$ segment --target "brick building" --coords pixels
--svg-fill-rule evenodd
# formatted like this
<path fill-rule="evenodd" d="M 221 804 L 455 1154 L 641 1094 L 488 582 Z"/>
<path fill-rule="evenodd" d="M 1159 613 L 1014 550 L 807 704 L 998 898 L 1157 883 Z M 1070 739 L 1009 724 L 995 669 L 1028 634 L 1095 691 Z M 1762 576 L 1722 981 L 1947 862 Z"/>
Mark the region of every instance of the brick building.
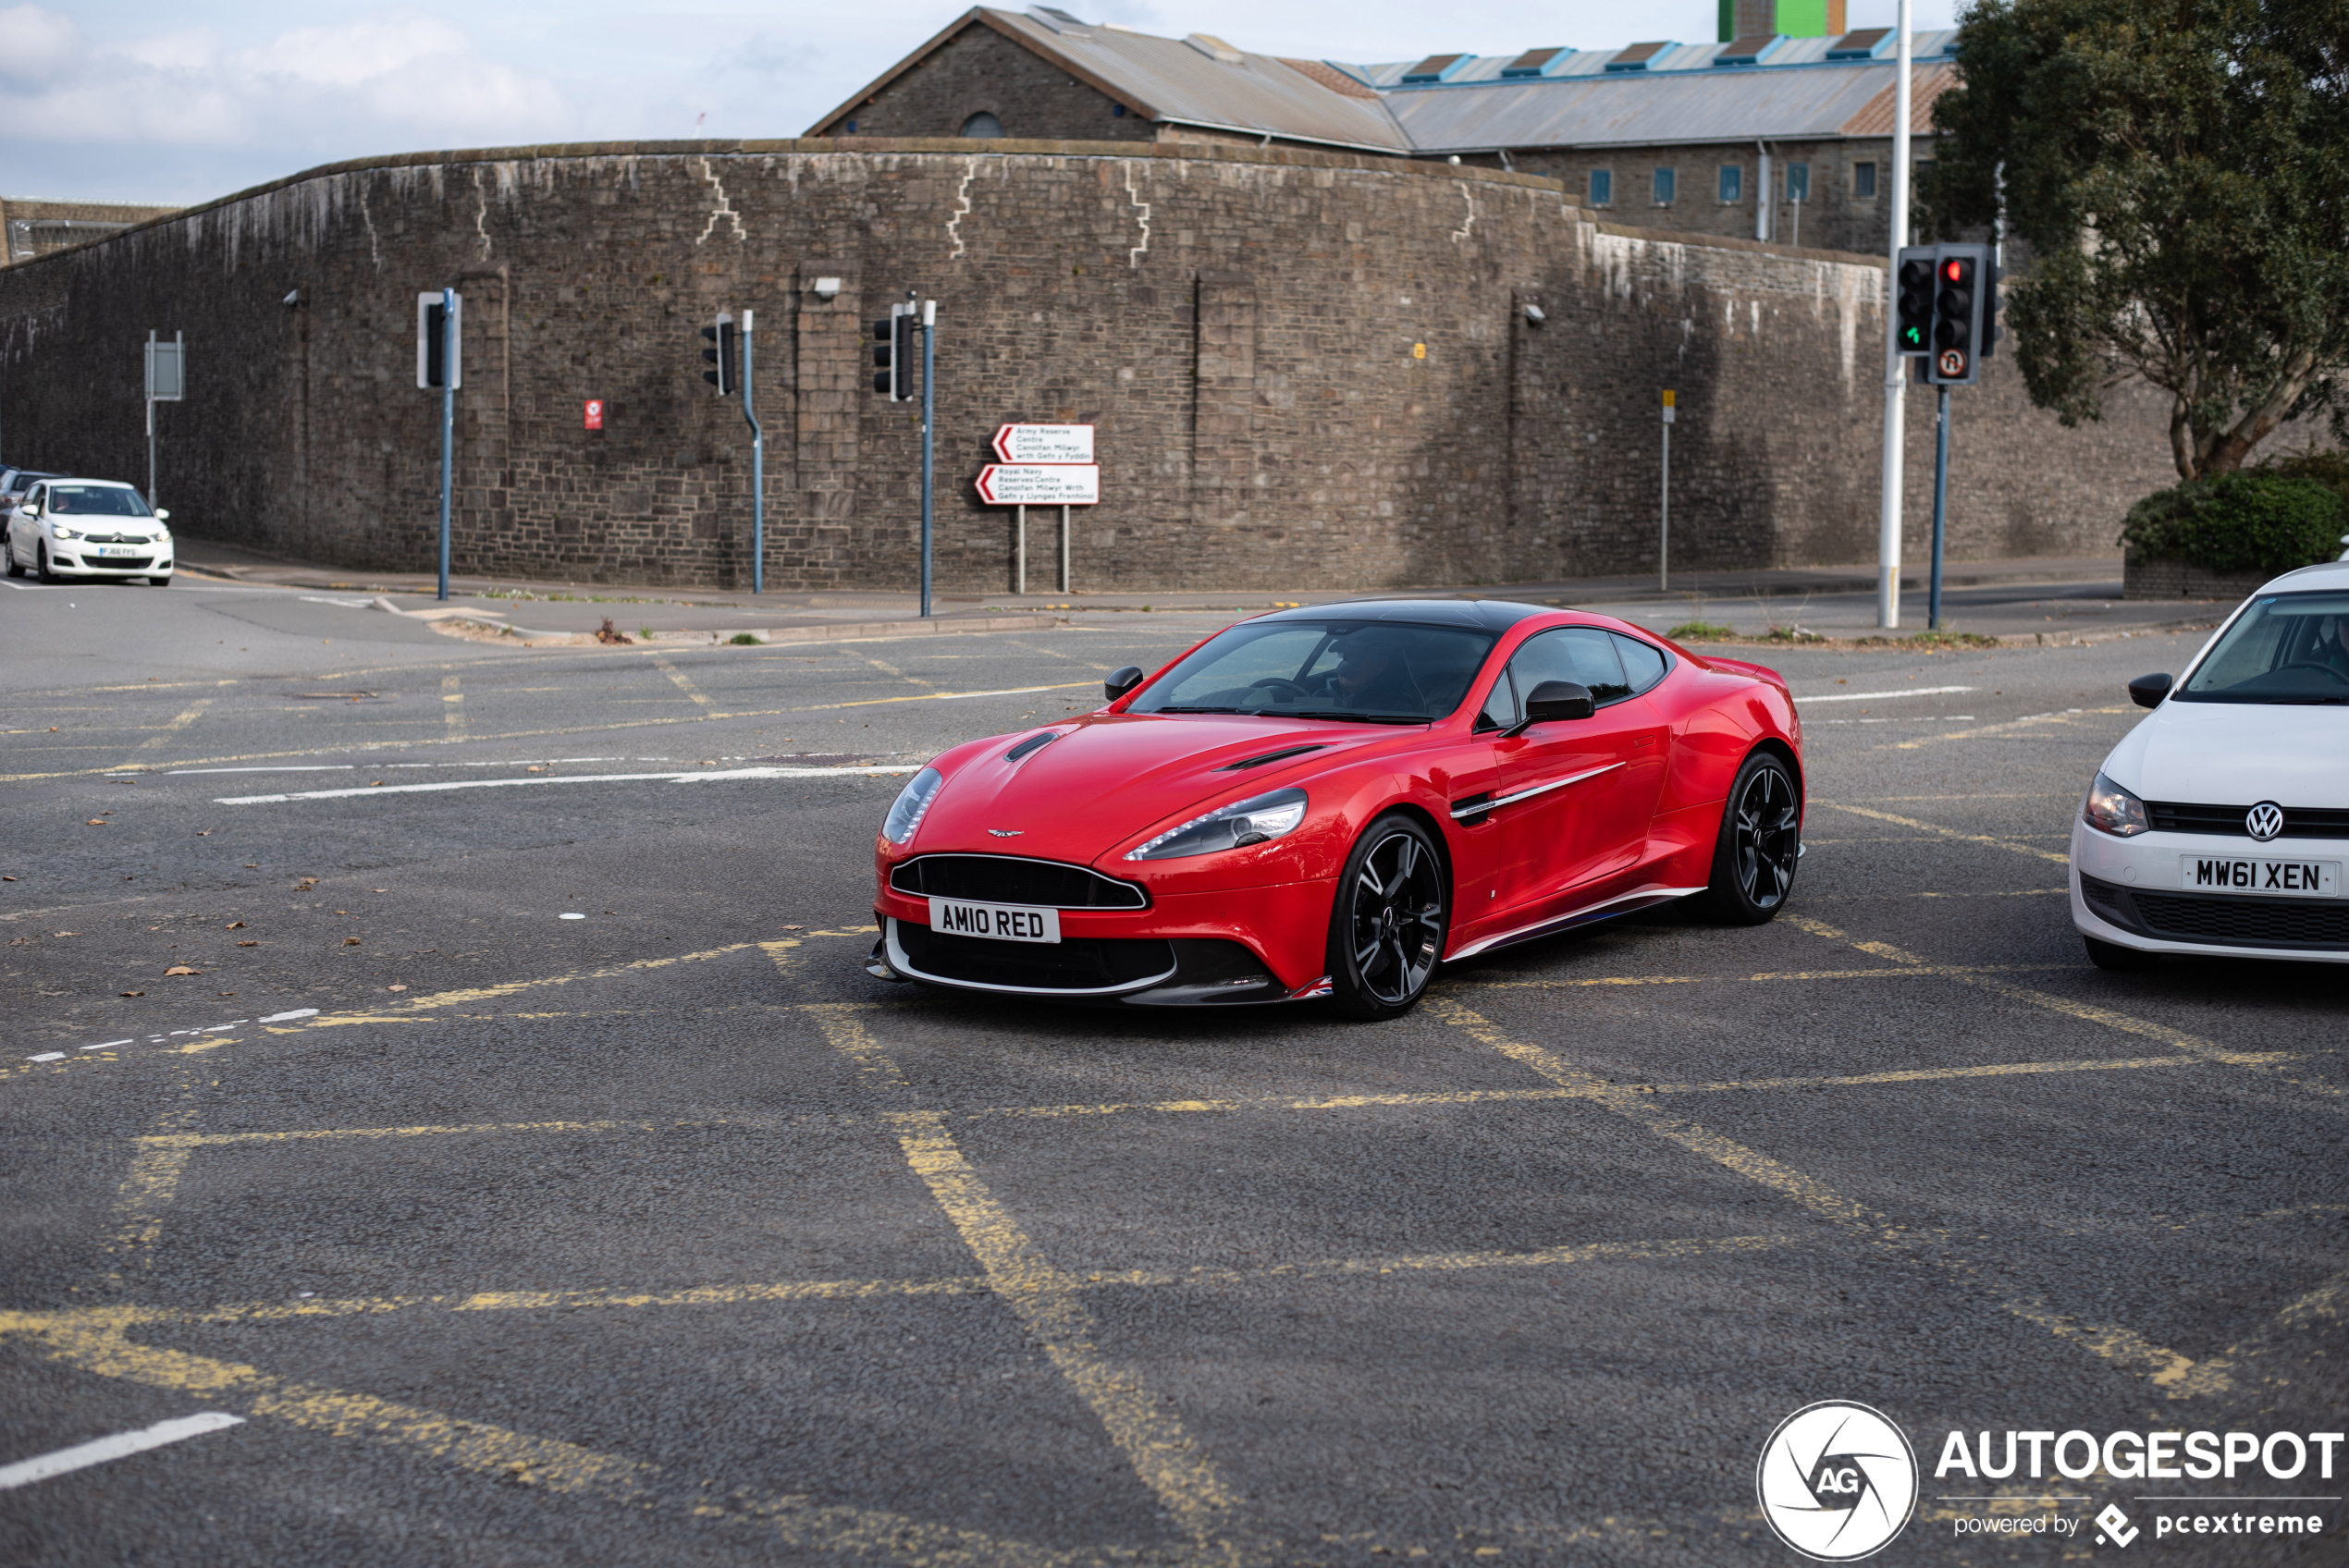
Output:
<path fill-rule="evenodd" d="M 117 232 L 134 224 L 170 214 L 178 209 L 165 206 L 0 198 L 0 267 Z"/>
<path fill-rule="evenodd" d="M 756 399 L 768 433 L 766 581 L 779 587 L 900 587 L 914 581 L 918 429 L 912 410 L 869 392 L 869 323 L 912 287 L 939 300 L 938 568 L 941 586 L 996 592 L 1011 576 L 1013 513 L 981 505 L 971 484 L 1003 421 L 1095 423 L 1104 503 L 1077 516 L 1071 566 L 1077 589 L 1467 584 L 1647 569 L 1654 562 L 1660 389 L 1674 388 L 1673 560 L 1689 568 L 1853 562 L 1875 554 L 1885 292 L 1882 259 L 1624 227 L 1542 176 L 1368 152 L 1168 140 L 832 140 L 622 144 L 414 154 L 325 167 L 0 271 L 0 413 L 13 459 L 105 477 L 144 474 L 141 351 L 148 326 L 187 334 L 188 398 L 160 413 L 160 490 L 186 533 L 356 568 L 422 568 L 435 553 L 439 398 L 413 386 L 415 295 L 452 283 L 466 294 L 454 534 L 458 568 L 594 582 L 739 585 L 750 578 L 751 463 L 741 410 L 702 384 L 698 328 L 720 310 L 756 313 Z M 2071 431 L 2029 407 L 2009 358 L 1962 397 L 1949 502 L 1951 558 L 2108 550 L 2129 503 L 2169 482 L 2165 408 L 2138 387 L 2116 391 L 2103 423 Z M 1029 541 L 1036 580 L 1056 576 L 1055 526 Z M 1910 515 L 1926 515 L 1931 464 L 1910 462 Z M 1930 399 L 1911 399 L 1912 451 L 1929 450 Z"/>
<path fill-rule="evenodd" d="M 1649 42 L 1607 51 L 1540 46 L 1507 55 L 1434 54 L 1415 61 L 1371 64 L 1258 55 L 1206 34 L 1167 39 L 1039 6 L 1019 13 L 981 6 L 963 15 L 810 129 L 810 136 L 1027 137 L 1317 146 L 1543 174 L 1559 179 L 1578 203 L 1629 226 L 1876 254 L 1887 248 L 1896 68 L 1888 30 L 1843 31 L 1839 0 L 1722 0 L 1724 39 L 1707 43 Z M 1957 79 L 1949 31 L 1913 36 L 1912 158 L 1932 157 L 1931 104 Z M 1730 35 L 1731 27 L 1811 30 L 1814 37 L 1771 30 Z"/>

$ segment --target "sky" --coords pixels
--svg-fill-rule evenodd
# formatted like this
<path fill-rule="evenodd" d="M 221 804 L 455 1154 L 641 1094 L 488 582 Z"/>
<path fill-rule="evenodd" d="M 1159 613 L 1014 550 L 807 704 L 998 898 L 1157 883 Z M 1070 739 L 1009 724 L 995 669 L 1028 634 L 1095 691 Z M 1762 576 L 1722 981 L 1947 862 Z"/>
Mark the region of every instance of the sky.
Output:
<path fill-rule="evenodd" d="M 71 0 L 0 6 L 0 197 L 191 204 L 341 159 L 405 152 L 584 141 L 794 137 L 965 8 L 948 0 L 887 0 L 710 8 L 707 5 L 556 6 L 546 0 L 474 0 L 461 7 L 303 0 Z M 1703 43 L 1716 36 L 1716 0 L 1655 0 L 1644 6 L 1568 0 L 1530 23 L 1525 6 L 1494 0 L 1453 0 L 1436 20 L 1422 0 L 1063 0 L 1063 10 L 1174 36 L 1200 31 L 1270 55 L 1376 62 L 1455 51 L 1491 54 L 1552 44 L 1597 49 L 1655 38 Z M 1851 28 L 1890 24 L 1896 0 L 1848 0 Z M 1913 0 L 1918 30 L 1949 27 L 1958 0 Z"/>

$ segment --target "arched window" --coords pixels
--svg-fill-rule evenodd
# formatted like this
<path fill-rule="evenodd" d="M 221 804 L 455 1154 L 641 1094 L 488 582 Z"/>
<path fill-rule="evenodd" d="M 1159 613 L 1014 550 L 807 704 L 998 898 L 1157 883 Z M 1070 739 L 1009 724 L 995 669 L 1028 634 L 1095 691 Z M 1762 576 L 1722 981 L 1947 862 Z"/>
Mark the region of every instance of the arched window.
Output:
<path fill-rule="evenodd" d="M 963 125 L 960 135 L 965 138 L 1001 139 L 1005 134 L 999 119 L 992 112 L 981 111 L 969 116 Z"/>

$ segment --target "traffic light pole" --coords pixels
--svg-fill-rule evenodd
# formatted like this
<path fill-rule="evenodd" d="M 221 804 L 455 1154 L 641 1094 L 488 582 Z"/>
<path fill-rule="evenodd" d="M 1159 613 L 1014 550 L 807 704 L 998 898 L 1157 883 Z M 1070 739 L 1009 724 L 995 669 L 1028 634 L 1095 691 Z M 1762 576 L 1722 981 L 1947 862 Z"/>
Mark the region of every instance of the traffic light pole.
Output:
<path fill-rule="evenodd" d="M 455 340 L 458 326 L 454 288 L 444 288 L 442 304 L 442 445 L 439 514 L 437 600 L 445 602 L 449 596 L 451 492 L 453 474 L 453 400 L 457 348 Z"/>
<path fill-rule="evenodd" d="M 933 469 L 936 300 L 925 300 L 922 309 L 923 365 L 921 442 L 921 527 L 920 615 L 925 619 L 932 616 Z"/>
<path fill-rule="evenodd" d="M 1938 632 L 1942 625 L 1941 608 L 1947 485 L 1949 461 L 1950 398 L 1949 386 L 1937 386 L 1937 447 L 1934 489 L 1928 618 L 1929 628 Z"/>
<path fill-rule="evenodd" d="M 754 312 L 746 308 L 743 313 L 741 332 L 742 372 L 742 397 L 744 416 L 754 432 L 754 459 L 753 469 L 754 511 L 753 590 L 754 595 L 763 593 L 763 503 L 764 497 L 763 467 L 764 454 L 763 429 L 756 416 L 753 398 L 754 339 Z"/>

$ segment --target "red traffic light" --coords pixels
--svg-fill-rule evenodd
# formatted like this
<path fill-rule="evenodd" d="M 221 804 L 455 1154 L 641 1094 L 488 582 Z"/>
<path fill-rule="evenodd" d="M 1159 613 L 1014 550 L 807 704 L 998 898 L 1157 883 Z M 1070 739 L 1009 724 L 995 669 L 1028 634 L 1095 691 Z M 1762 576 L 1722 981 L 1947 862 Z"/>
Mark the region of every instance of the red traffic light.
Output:
<path fill-rule="evenodd" d="M 1942 263 L 1941 272 L 1944 280 L 1952 283 L 1967 282 L 1970 270 L 1969 264 L 1962 259 L 1949 259 Z"/>

